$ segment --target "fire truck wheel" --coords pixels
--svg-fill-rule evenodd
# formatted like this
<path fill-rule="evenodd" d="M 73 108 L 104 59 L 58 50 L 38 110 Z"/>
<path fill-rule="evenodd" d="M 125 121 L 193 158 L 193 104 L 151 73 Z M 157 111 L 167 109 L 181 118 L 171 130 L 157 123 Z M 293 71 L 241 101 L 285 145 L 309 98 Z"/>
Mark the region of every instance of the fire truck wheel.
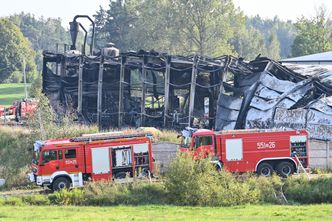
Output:
<path fill-rule="evenodd" d="M 124 172 L 118 172 L 120 173 L 116 173 L 115 176 L 116 179 L 122 179 L 126 178 L 126 173 Z"/>
<path fill-rule="evenodd" d="M 285 161 L 283 162 L 281 162 L 277 165 L 276 170 L 279 175 L 283 177 L 287 177 L 292 174 L 294 173 L 294 167 L 292 163 Z"/>
<path fill-rule="evenodd" d="M 257 172 L 258 175 L 267 177 L 272 175 L 273 171 L 273 167 L 268 163 L 261 163 L 258 167 L 256 172 Z"/>
<path fill-rule="evenodd" d="M 53 191 L 58 191 L 62 189 L 68 189 L 70 186 L 70 182 L 67 178 L 63 177 L 60 177 L 58 178 L 54 181 L 53 182 L 52 187 Z"/>

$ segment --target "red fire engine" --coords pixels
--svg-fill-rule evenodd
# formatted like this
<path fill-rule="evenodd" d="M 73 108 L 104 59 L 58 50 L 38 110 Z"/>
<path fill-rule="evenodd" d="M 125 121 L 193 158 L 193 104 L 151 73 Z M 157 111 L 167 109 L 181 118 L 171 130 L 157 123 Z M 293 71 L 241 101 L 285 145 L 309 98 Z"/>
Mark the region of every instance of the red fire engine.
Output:
<path fill-rule="evenodd" d="M 126 134 L 122 132 L 89 134 L 74 138 L 42 141 L 35 142 L 34 147 L 32 165 L 32 172 L 28 175 L 31 182 L 35 182 L 41 186 L 47 186 L 51 189 L 56 190 L 72 187 L 82 187 L 84 181 L 92 180 L 93 181 L 105 179 L 119 178 L 123 178 L 127 176 L 133 177 L 150 175 L 152 171 L 152 146 L 150 138 L 148 134 Z"/>
<path fill-rule="evenodd" d="M 37 109 L 38 104 L 38 100 L 30 98 L 28 99 L 23 99 L 22 101 L 18 101 L 14 102 L 13 106 L 15 107 L 15 113 L 14 111 L 15 116 L 15 120 L 18 122 L 22 120 L 26 120 L 27 119 L 34 114 Z"/>
<path fill-rule="evenodd" d="M 22 121 L 27 119 L 34 114 L 36 110 L 38 105 L 38 101 L 35 99 L 30 99 L 32 98 L 28 99 L 24 99 L 21 101 L 14 101 L 13 105 L 7 107 L 5 106 L 0 106 L 0 119 L 9 120 L 14 120 L 14 119 L 18 122 Z"/>
<path fill-rule="evenodd" d="M 187 128 L 182 133 L 182 143 L 180 149 L 181 152 L 193 151 L 196 158 L 211 156 L 218 169 L 224 169 L 231 172 L 255 172 L 260 175 L 269 176 L 276 172 L 281 176 L 286 177 L 295 172 L 299 165 L 299 160 L 305 169 L 309 165 L 308 150 L 308 132 L 304 130 L 236 130 L 215 132 L 210 130 Z"/>

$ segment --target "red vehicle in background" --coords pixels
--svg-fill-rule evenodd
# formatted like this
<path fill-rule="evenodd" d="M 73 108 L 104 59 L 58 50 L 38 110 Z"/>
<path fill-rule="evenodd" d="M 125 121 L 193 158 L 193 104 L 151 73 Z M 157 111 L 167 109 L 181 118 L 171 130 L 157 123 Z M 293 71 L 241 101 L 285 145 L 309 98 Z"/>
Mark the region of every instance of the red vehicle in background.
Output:
<path fill-rule="evenodd" d="M 143 134 L 127 134 L 120 132 L 89 134 L 74 138 L 39 141 L 35 142 L 34 147 L 32 165 L 32 172 L 28 175 L 31 182 L 35 182 L 41 186 L 48 186 L 50 189 L 55 190 L 72 187 L 82 187 L 85 181 L 107 180 L 114 178 L 119 178 L 143 176 L 149 176 L 152 172 L 152 144 L 149 135 Z"/>
<path fill-rule="evenodd" d="M 9 120 L 14 120 L 18 122 L 23 121 L 27 119 L 34 114 L 37 109 L 38 104 L 38 100 L 34 99 L 24 99 L 21 101 L 16 101 L 10 106 L 0 106 L 0 119 Z"/>
<path fill-rule="evenodd" d="M 182 143 L 180 149 L 183 152 L 193 151 L 196 158 L 211 156 L 218 169 L 224 169 L 230 172 L 255 172 L 260 175 L 269 176 L 275 172 L 281 176 L 286 177 L 298 170 L 299 163 L 301 163 L 305 168 L 309 166 L 308 133 L 306 130 L 239 130 L 221 131 L 217 132 L 204 129 L 185 128 L 182 132 Z"/>
<path fill-rule="evenodd" d="M 22 101 L 18 101 L 14 102 L 15 110 L 15 120 L 18 122 L 22 120 L 26 120 L 27 119 L 34 114 L 37 109 L 38 105 L 38 100 L 34 99 L 23 99 Z"/>
<path fill-rule="evenodd" d="M 4 118 L 8 119 L 6 118 L 10 119 L 11 116 L 14 116 L 15 112 L 16 106 L 12 105 L 13 106 L 0 106 L 0 118 Z"/>

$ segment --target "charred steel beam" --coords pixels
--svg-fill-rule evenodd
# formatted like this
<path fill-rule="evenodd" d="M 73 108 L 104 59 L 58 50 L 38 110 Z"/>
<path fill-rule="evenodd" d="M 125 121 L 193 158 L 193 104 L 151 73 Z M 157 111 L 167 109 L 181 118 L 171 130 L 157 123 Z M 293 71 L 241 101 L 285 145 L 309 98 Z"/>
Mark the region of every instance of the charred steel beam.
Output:
<path fill-rule="evenodd" d="M 102 94 L 103 80 L 104 62 L 104 56 L 101 56 L 101 58 L 99 66 L 98 84 L 97 107 L 97 124 L 100 129 L 101 129 L 101 121 L 102 103 Z"/>
<path fill-rule="evenodd" d="M 167 56 L 166 63 L 165 78 L 165 82 L 164 91 L 165 89 L 164 96 L 164 127 L 168 126 L 167 125 L 167 120 L 169 108 L 169 98 L 170 76 L 171 60 L 171 56 Z"/>
<path fill-rule="evenodd" d="M 71 50 L 76 50 L 76 43 L 79 27 L 80 25 L 82 28 L 82 25 L 76 21 L 79 18 L 86 18 L 91 22 L 92 26 L 92 32 L 90 50 L 90 55 L 94 54 L 93 53 L 94 46 L 95 30 L 95 22 L 87 15 L 76 15 L 73 20 L 72 22 L 69 22 L 70 26 L 70 32 L 72 40 Z M 83 29 L 85 30 L 84 27 Z"/>
<path fill-rule="evenodd" d="M 84 66 L 83 62 L 83 58 L 81 55 L 79 58 L 79 62 L 78 85 L 78 101 L 77 112 L 80 114 L 82 114 L 82 104 L 83 88 L 83 64 Z"/>
<path fill-rule="evenodd" d="M 146 100 L 146 70 L 147 56 L 143 56 L 142 68 L 141 73 L 142 88 L 141 107 L 141 126 L 144 126 L 144 120 L 146 112 L 145 110 Z"/>
<path fill-rule="evenodd" d="M 123 86 L 124 78 L 125 68 L 126 58 L 125 56 L 121 56 L 121 62 L 120 73 L 119 90 L 119 98 L 118 121 L 118 127 L 120 128 L 122 126 L 123 112 Z"/>
<path fill-rule="evenodd" d="M 82 50 L 82 54 L 85 55 L 85 51 L 87 38 L 87 31 L 82 24 L 79 23 L 80 27 L 82 28 L 85 33 L 84 38 L 84 42 Z"/>
<path fill-rule="evenodd" d="M 188 126 L 191 126 L 192 124 L 193 113 L 194 107 L 195 93 L 196 87 L 197 69 L 197 62 L 198 58 L 196 54 L 193 59 L 192 73 L 191 78 L 190 96 L 189 99 L 189 109 L 188 122 Z"/>

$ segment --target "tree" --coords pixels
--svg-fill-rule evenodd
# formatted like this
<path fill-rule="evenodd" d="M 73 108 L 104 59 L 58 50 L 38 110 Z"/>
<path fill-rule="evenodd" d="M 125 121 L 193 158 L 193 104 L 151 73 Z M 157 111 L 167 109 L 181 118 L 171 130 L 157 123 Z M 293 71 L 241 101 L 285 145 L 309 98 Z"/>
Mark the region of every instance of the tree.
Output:
<path fill-rule="evenodd" d="M 327 11 L 322 7 L 317 11 L 316 16 L 310 18 L 306 18 L 302 16 L 297 22 L 295 26 L 298 32 L 298 33 L 291 48 L 292 48 L 292 56 L 301 56 L 316 53 L 328 51 L 332 49 L 331 38 L 331 33 L 330 20 L 327 15 Z"/>
<path fill-rule="evenodd" d="M 259 54 L 265 54 L 266 50 L 265 45 L 264 38 L 263 34 L 254 28 L 253 27 L 249 27 L 237 33 L 236 37 L 233 42 L 234 48 L 240 57 L 242 57 L 247 60 L 251 60 L 256 58 Z"/>
<path fill-rule="evenodd" d="M 279 42 L 279 55 L 273 57 L 282 57 L 284 58 L 289 56 L 291 52 L 291 46 L 294 40 L 295 36 L 295 29 L 294 24 L 290 21 L 285 21 L 280 20 L 276 15 L 273 19 L 263 19 L 258 15 L 254 17 L 247 18 L 247 26 L 248 28 L 252 27 L 260 32 L 264 38 L 264 43 L 266 48 L 268 48 L 271 42 L 271 36 L 274 35 L 273 39 L 275 43 Z M 268 53 L 264 56 L 269 56 Z M 263 54 L 266 52 L 260 52 Z"/>
<path fill-rule="evenodd" d="M 70 40 L 70 34 L 63 28 L 61 23 L 61 19 L 56 19 L 50 18 L 44 19 L 43 17 L 39 18 L 35 18 L 34 14 L 27 14 L 23 13 L 13 15 L 8 18 L 18 26 L 25 37 L 30 41 L 33 48 L 36 52 L 36 63 L 40 72 L 42 68 L 42 53 L 44 50 L 55 51 L 57 50 L 56 45 L 59 44 L 59 51 L 63 49 L 63 44 L 69 44 Z"/>
<path fill-rule="evenodd" d="M 34 59 L 35 57 L 35 53 L 31 47 L 29 42 L 23 35 L 19 28 L 13 23 L 7 19 L 2 18 L 4 19 L 0 19 L 0 82 L 4 82 L 9 79 L 10 79 L 11 75 L 17 75 L 17 71 L 23 71 L 23 60 L 25 61 L 27 74 L 27 80 L 31 82 L 36 72 L 36 67 Z M 22 73 L 21 79 L 22 81 L 23 75 Z"/>
<path fill-rule="evenodd" d="M 202 55 L 210 55 L 214 56 L 222 54 L 233 54 L 234 52 L 230 41 L 234 36 L 235 28 L 241 20 L 242 14 L 236 10 L 231 0 L 226 0 L 222 1 L 218 0 L 203 0 L 199 1 L 193 0 L 175 0 L 170 1 L 169 10 L 173 12 L 174 28 L 179 30 L 179 41 L 181 44 L 184 52 L 191 53 L 198 53 Z"/>
<path fill-rule="evenodd" d="M 275 32 L 271 33 L 267 46 L 266 51 L 266 56 L 273 59 L 277 60 L 280 59 L 280 44 L 277 38 L 277 36 Z"/>
<path fill-rule="evenodd" d="M 101 47 L 105 46 L 106 43 L 110 41 L 114 43 L 118 48 L 124 51 L 131 49 L 131 43 L 132 39 L 137 38 L 130 32 L 136 27 L 135 23 L 138 18 L 138 12 L 136 12 L 136 8 L 139 3 L 139 0 L 118 0 L 116 1 L 110 0 L 110 9 L 107 11 L 101 8 L 94 15 L 96 23 L 96 28 L 97 44 Z"/>
<path fill-rule="evenodd" d="M 234 53 L 231 43 L 233 36 L 234 38 L 236 26 L 245 24 L 244 16 L 235 8 L 231 0 L 203 0 L 199 1 L 193 0 L 161 0 L 157 1 L 153 0 L 147 0 L 143 1 L 139 0 L 119 0 L 115 1 L 110 1 L 110 10 L 106 11 L 100 8 L 95 17 L 97 25 L 97 35 L 103 36 L 99 40 L 99 42 L 112 41 L 122 50 L 128 50 L 132 49 L 137 50 L 142 49 L 149 50 L 153 49 L 178 54 L 188 54 L 197 53 L 203 55 L 209 55 L 213 56 L 217 55 Z"/>

